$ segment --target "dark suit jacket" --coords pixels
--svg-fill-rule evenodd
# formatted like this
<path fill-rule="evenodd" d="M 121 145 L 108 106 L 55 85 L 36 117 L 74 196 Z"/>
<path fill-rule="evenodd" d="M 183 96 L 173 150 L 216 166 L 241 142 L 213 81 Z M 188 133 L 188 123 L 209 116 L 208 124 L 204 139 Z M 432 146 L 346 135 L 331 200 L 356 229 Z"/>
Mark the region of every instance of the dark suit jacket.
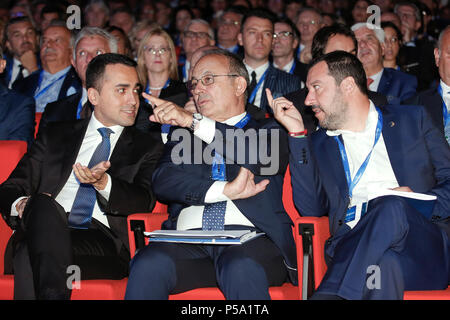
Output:
<path fill-rule="evenodd" d="M 262 110 L 271 114 L 273 113 L 268 103 L 265 91 L 266 87 L 270 89 L 274 97 L 278 97 L 283 96 L 288 93 L 293 92 L 301 88 L 301 81 L 298 77 L 285 72 L 278 69 L 269 64 L 267 74 L 265 79 L 262 93 L 260 106 L 259 106 Z"/>
<path fill-rule="evenodd" d="M 13 86 L 13 89 L 27 96 L 33 97 L 39 83 L 39 79 L 40 73 L 43 69 L 39 69 L 31 74 L 27 77 L 15 82 Z M 74 68 L 71 67 L 68 72 L 64 80 L 59 93 L 57 100 L 59 100 L 67 96 L 67 91 L 73 86 L 77 92 L 81 91 L 81 82 Z"/>
<path fill-rule="evenodd" d="M 400 71 L 390 68 L 384 68 L 377 90 L 377 92 L 383 94 L 387 99 L 389 104 L 400 103 L 407 99 L 412 97 L 416 94 L 417 84 L 417 79 L 416 77 Z"/>
<path fill-rule="evenodd" d="M 232 155 L 227 149 L 225 140 L 231 136 L 226 134 L 226 130 L 237 130 L 237 128 L 216 122 L 216 135 L 212 144 L 221 146 L 226 164 L 227 181 L 232 181 L 237 175 L 242 165 L 254 174 L 256 183 L 264 179 L 270 180 L 266 190 L 252 197 L 233 201 L 239 210 L 260 230 L 266 233 L 269 238 L 277 245 L 283 255 L 288 266 L 296 269 L 296 261 L 295 244 L 293 240 L 291 227 L 292 223 L 283 206 L 282 199 L 282 188 L 284 175 L 288 161 L 287 134 L 273 119 L 265 119 L 259 122 L 251 119 L 243 129 L 245 130 L 254 129 L 255 137 L 259 140 L 264 132 L 260 129 L 275 129 L 267 131 L 269 137 L 264 142 L 275 156 L 268 165 L 264 165 L 259 153 L 259 142 L 248 139 L 229 141 L 228 148 L 234 147 Z M 166 229 L 175 229 L 179 213 L 183 208 L 194 205 L 205 205 L 205 196 L 208 190 L 214 182 L 211 178 L 211 165 L 204 162 L 196 165 L 194 159 L 194 143 L 199 143 L 204 151 L 207 145 L 192 135 L 188 129 L 172 128 L 164 153 L 153 176 L 153 187 L 158 200 L 169 204 L 169 218 L 162 226 Z M 182 156 L 184 160 L 179 164 L 175 164 L 172 152 L 180 156 L 180 148 L 185 148 Z M 279 133 L 275 145 L 270 141 L 275 132 Z M 295 280 L 297 272 L 292 272 L 291 279 Z M 256 157 L 253 162 L 249 161 L 250 155 Z M 269 173 L 263 171 L 269 168 L 275 169 Z"/>
<path fill-rule="evenodd" d="M 318 121 L 310 107 L 305 106 L 305 100 L 308 93 L 308 89 L 306 87 L 291 93 L 285 95 L 284 97 L 295 104 L 293 105 L 298 109 L 302 116 L 305 128 L 310 134 L 315 131 L 318 125 Z M 369 90 L 368 95 L 369 99 L 373 101 L 376 106 L 381 107 L 387 105 L 387 99 L 383 95 Z"/>
<path fill-rule="evenodd" d="M 443 101 L 442 97 L 438 91 L 438 87 L 437 85 L 432 88 L 421 92 L 414 97 L 407 100 L 407 104 L 423 105 L 427 111 L 431 118 L 434 124 L 438 129 L 444 133 L 443 105 Z"/>
<path fill-rule="evenodd" d="M 308 71 L 308 64 L 303 63 L 296 59 L 296 65 L 293 72 L 294 75 L 298 76 L 303 83 L 306 84 L 306 80 Z"/>
<path fill-rule="evenodd" d="M 34 99 L 27 97 L 8 89 L 5 85 L 0 84 L 0 140 L 22 140 L 27 142 L 29 147 L 34 139 L 35 104 Z"/>
<path fill-rule="evenodd" d="M 29 152 L 23 157 L 11 175 L 0 187 L 0 210 L 6 222 L 12 226 L 14 219 L 10 217 L 11 205 L 17 198 L 41 193 L 50 193 L 54 199 L 63 188 L 71 172 L 88 125 L 89 118 L 77 121 L 52 123 L 41 133 Z M 97 200 L 102 211 L 107 214 L 110 227 L 115 234 L 128 249 L 128 239 L 126 215 L 138 212 L 150 212 L 155 204 L 155 198 L 151 190 L 151 177 L 162 150 L 162 144 L 151 137 L 131 127 L 125 127 L 110 158 L 111 166 L 107 172 L 112 180 L 112 185 L 109 202 L 97 193 Z"/>
<path fill-rule="evenodd" d="M 13 66 L 14 62 L 13 58 L 10 54 L 6 54 L 5 53 L 4 58 L 6 61 L 6 67 L 3 73 L 1 74 L 0 75 L 0 82 L 4 84 L 7 88 L 11 79 Z M 41 68 L 40 60 L 39 58 L 39 54 L 37 55 L 38 63 L 38 67 Z M 17 81 L 17 77 L 15 81 L 13 84 Z"/>
<path fill-rule="evenodd" d="M 408 186 L 416 192 L 437 195 L 437 200 L 431 217 L 432 221 L 450 223 L 450 149 L 442 134 L 434 125 L 423 107 L 407 105 L 396 105 L 380 108 L 383 115 L 383 126 L 382 133 L 393 171 L 400 186 Z M 290 150 L 299 150 L 291 154 L 290 167 L 293 183 L 293 195 L 295 204 L 301 215 L 306 216 L 329 216 L 330 232 L 335 237 L 351 229 L 343 222 L 349 202 L 347 182 L 338 146 L 334 138 L 327 135 L 325 130 L 319 129 L 307 139 L 289 139 Z"/>

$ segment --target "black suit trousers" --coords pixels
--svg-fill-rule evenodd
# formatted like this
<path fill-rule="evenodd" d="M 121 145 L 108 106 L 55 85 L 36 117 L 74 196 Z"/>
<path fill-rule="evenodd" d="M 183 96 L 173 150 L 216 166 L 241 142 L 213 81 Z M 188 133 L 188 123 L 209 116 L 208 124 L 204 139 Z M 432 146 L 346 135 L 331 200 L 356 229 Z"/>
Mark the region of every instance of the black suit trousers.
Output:
<path fill-rule="evenodd" d="M 109 229 L 94 219 L 89 229 L 73 229 L 68 227 L 68 215 L 63 208 L 52 198 L 43 194 L 38 194 L 29 199 L 18 229 L 10 241 L 13 252 L 13 266 L 15 278 L 14 285 L 14 299 L 69 299 L 71 294 L 71 287 L 72 281 L 91 279 L 122 279 L 128 275 L 129 252 L 121 242 L 115 238 Z"/>

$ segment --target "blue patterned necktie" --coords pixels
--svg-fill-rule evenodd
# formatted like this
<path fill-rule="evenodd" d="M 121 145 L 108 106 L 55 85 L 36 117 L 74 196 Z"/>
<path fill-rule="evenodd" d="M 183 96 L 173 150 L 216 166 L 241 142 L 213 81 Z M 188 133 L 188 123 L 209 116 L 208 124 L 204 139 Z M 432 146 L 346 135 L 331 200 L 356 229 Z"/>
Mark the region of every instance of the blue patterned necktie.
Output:
<path fill-rule="evenodd" d="M 81 229 L 88 229 L 91 222 L 92 214 L 96 200 L 96 192 L 94 187 L 90 184 L 86 184 L 80 183 L 73 205 L 68 218 L 69 227 Z M 90 169 L 99 163 L 108 160 L 111 146 L 109 135 L 114 132 L 108 128 L 99 128 L 98 130 L 102 137 L 102 141 L 97 147 L 92 156 L 88 165 Z"/>
<path fill-rule="evenodd" d="M 221 201 L 215 203 L 205 204 L 203 213 L 202 222 L 202 230 L 224 230 L 224 221 L 227 201 Z M 223 158 L 220 154 L 215 152 L 214 157 L 212 168 L 212 176 L 213 180 L 220 181 L 225 181 L 226 177 L 225 166 Z"/>

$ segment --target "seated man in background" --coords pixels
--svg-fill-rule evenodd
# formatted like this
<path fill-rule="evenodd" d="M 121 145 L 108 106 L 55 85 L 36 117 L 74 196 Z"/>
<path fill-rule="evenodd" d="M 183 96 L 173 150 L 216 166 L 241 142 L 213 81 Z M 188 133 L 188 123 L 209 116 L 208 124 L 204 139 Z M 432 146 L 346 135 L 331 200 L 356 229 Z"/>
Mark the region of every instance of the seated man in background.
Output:
<path fill-rule="evenodd" d="M 156 107 L 150 120 L 175 125 L 165 146 L 165 152 L 153 176 L 153 187 L 158 199 L 169 204 L 169 218 L 163 225 L 163 229 L 190 230 L 250 230 L 266 233 L 240 245 L 209 245 L 155 242 L 140 250 L 132 261 L 125 299 L 167 299 L 170 294 L 201 287 L 219 287 L 227 299 L 270 299 L 268 286 L 279 286 L 289 279 L 295 283 L 297 275 L 295 245 L 292 235 L 291 221 L 282 204 L 282 185 L 287 163 L 286 133 L 272 118 L 257 122 L 246 113 L 248 75 L 244 64 L 233 54 L 221 48 L 207 52 L 195 65 L 190 85 L 199 113 L 192 113 L 169 102 L 145 95 Z M 270 152 L 270 159 L 263 159 L 262 153 L 265 146 Z M 178 161 L 180 146 L 183 150 L 183 161 Z M 184 138 L 180 143 L 180 135 Z"/>
<path fill-rule="evenodd" d="M 35 119 L 35 105 L 33 99 L 22 95 L 9 89 L 0 82 L 0 140 L 19 140 L 26 141 L 29 147 L 34 139 Z M 2 49 L 0 46 L 0 74 L 4 72 L 6 65 L 6 61 L 2 59 L 3 55 Z"/>
<path fill-rule="evenodd" d="M 442 134 L 434 125 L 423 106 L 397 105 L 378 108 L 368 99 L 365 74 L 362 64 L 354 55 L 341 51 L 335 51 L 312 61 L 307 80 L 308 94 L 305 103 L 312 107 L 321 128 L 309 136 L 302 133 L 304 127 L 301 115 L 288 99 L 282 98 L 271 101 L 275 117 L 289 131 L 290 165 L 295 205 L 303 216 L 328 216 L 331 238 L 326 242 L 325 255 L 328 269 L 313 299 L 402 299 L 405 290 L 423 290 L 446 289 L 449 283 L 450 213 L 450 149 Z M 412 191 L 437 196 L 431 212 L 420 211 L 406 200 Z M 392 195 L 392 191 L 403 191 L 404 196 Z M 377 196 L 378 191 L 388 195 Z M 374 269 L 377 281 L 373 281 Z"/>
<path fill-rule="evenodd" d="M 86 74 L 86 85 L 89 100 L 95 107 L 90 118 L 68 122 L 52 122 L 38 137 L 31 149 L 22 159 L 9 178 L 0 187 L 0 209 L 6 222 L 16 230 L 8 245 L 13 251 L 13 268 L 11 261 L 5 261 L 5 268 L 14 272 L 14 299 L 69 299 L 72 291 L 67 287 L 68 267 L 74 265 L 79 267 L 81 279 L 122 279 L 128 275 L 129 252 L 126 214 L 151 211 L 156 200 L 151 190 L 151 175 L 161 154 L 162 143 L 132 127 L 139 107 L 140 86 L 134 61 L 124 56 L 110 53 L 97 56 L 90 62 Z"/>

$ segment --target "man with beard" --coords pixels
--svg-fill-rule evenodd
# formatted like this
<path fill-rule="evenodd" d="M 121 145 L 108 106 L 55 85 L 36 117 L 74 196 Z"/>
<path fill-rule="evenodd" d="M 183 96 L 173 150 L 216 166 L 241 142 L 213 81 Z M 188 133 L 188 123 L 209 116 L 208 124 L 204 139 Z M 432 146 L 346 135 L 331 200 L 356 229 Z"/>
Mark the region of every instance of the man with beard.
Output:
<path fill-rule="evenodd" d="M 289 130 L 290 162 L 294 201 L 296 206 L 303 216 L 329 216 L 329 226 L 332 237 L 326 242 L 325 253 L 328 270 L 312 299 L 402 299 L 404 290 L 430 290 L 447 288 L 449 279 L 450 193 L 450 149 L 442 134 L 435 126 L 423 107 L 406 105 L 389 106 L 379 109 L 368 99 L 364 68 L 355 56 L 342 51 L 335 51 L 313 61 L 307 77 L 308 94 L 305 103 L 313 108 L 321 128 L 309 136 L 305 133 L 302 117 L 295 107 L 285 98 L 269 99 L 276 119 Z M 391 194 L 395 191 L 403 191 L 404 197 L 412 191 L 436 196 L 434 207 L 429 215 L 419 211 L 401 196 Z M 379 269 L 377 286 L 368 285 L 367 277 L 373 274 L 373 268 Z M 375 191 L 389 191 L 391 195 L 376 197 Z"/>
<path fill-rule="evenodd" d="M 5 43 L 8 53 L 6 56 L 5 84 L 11 89 L 14 82 L 28 76 L 28 75 L 39 69 L 39 63 L 37 54 L 39 49 L 38 44 L 38 36 L 36 31 L 28 17 L 18 17 L 10 20 L 6 26 L 5 39 Z"/>
<path fill-rule="evenodd" d="M 13 89 L 28 96 L 34 97 L 36 104 L 36 112 L 43 112 L 47 104 L 77 92 L 81 90 L 81 84 L 74 68 L 71 67 L 71 59 L 72 49 L 70 44 L 71 34 L 70 30 L 68 30 L 64 21 L 52 21 L 48 28 L 43 31 L 41 42 L 40 55 L 42 62 L 42 68 L 36 71 L 28 77 L 14 84 Z"/>

